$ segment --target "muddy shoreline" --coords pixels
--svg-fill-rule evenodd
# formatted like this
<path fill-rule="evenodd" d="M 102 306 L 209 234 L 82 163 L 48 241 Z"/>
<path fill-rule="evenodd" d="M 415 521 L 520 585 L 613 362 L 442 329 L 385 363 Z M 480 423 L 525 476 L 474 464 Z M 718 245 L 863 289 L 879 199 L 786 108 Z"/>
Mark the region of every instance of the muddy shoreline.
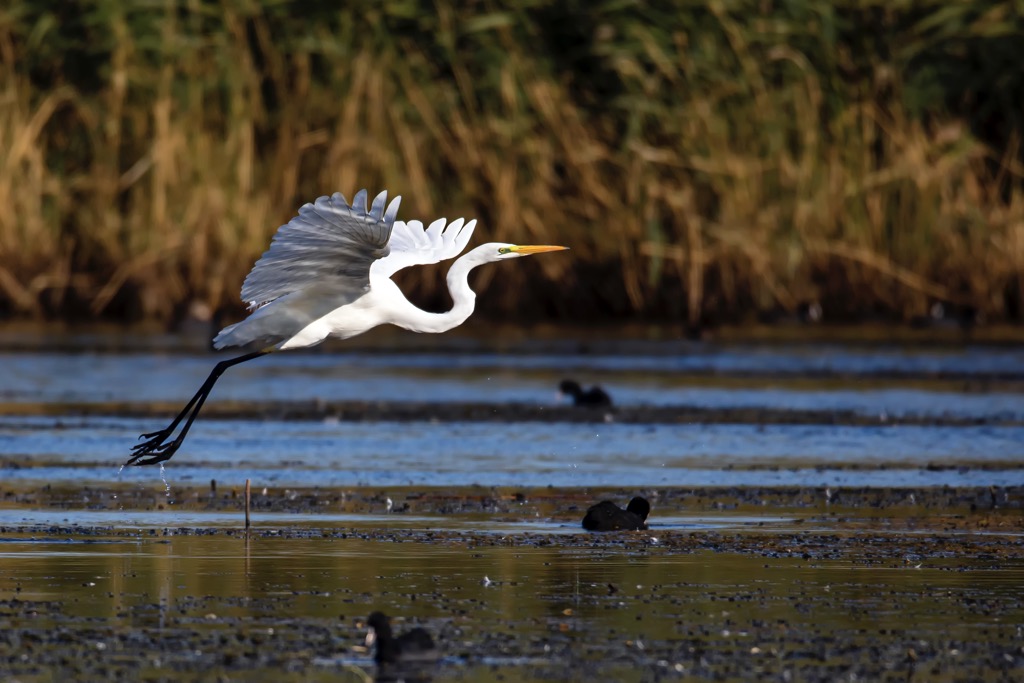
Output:
<path fill-rule="evenodd" d="M 683 551 L 713 547 L 719 552 L 760 553 L 784 540 L 818 556 L 853 557 L 884 537 L 887 541 L 879 551 L 881 559 L 897 559 L 911 552 L 939 556 L 954 545 L 965 558 L 990 554 L 1024 560 L 1024 487 L 911 488 L 729 487 L 618 489 L 472 487 L 452 488 L 393 487 L 299 488 L 255 486 L 250 508 L 258 520 L 248 532 L 252 537 L 346 539 L 354 534 L 366 538 L 432 543 L 463 542 L 482 545 L 508 544 L 592 547 L 606 542 L 645 545 L 656 536 L 659 549 Z M 159 511 L 166 522 L 143 529 L 117 525 L 43 524 L 0 526 L 0 533 L 43 536 L 122 537 L 165 535 L 207 535 L 233 537 L 243 532 L 244 487 L 211 483 L 210 487 L 174 486 L 171 492 L 155 487 L 82 487 L 0 488 L 0 505 L 7 509 L 49 509 L 55 511 Z M 624 503 L 631 495 L 644 495 L 653 505 L 648 532 L 601 534 L 584 532 L 578 525 L 589 504 L 607 499 Z M 175 512 L 237 513 L 238 525 L 175 524 Z M 338 514 L 373 517 L 379 528 L 353 530 L 352 525 L 318 518 Z M 303 515 L 301 526 L 258 522 L 259 513 Z M 445 521 L 463 519 L 482 521 L 483 530 L 444 531 Z M 548 533 L 533 533 L 530 526 L 540 521 L 558 528 L 557 540 Z M 724 521 L 727 531 L 701 529 L 703 519 Z M 424 529 L 405 520 L 439 519 L 437 528 Z M 486 530 L 487 519 L 501 524 L 501 534 Z"/>
<path fill-rule="evenodd" d="M 746 679 L 819 681 L 848 680 L 1015 680 L 1024 670 L 1017 625 L 1021 604 L 962 587 L 1011 567 L 1024 567 L 1024 489 L 1003 487 L 856 489 L 787 488 L 611 489 L 423 488 L 254 488 L 252 530 L 242 529 L 241 486 L 203 486 L 145 487 L 2 487 L 0 503 L 5 509 L 44 509 L 73 518 L 74 510 L 160 510 L 167 523 L 147 528 L 66 523 L 0 526 L 0 549 L 58 547 L 83 552 L 127 546 L 131 552 L 181 558 L 225 555 L 226 576 L 246 576 L 244 594 L 182 585 L 168 595 L 139 593 L 132 582 L 147 581 L 149 571 L 140 559 L 118 564 L 113 577 L 90 570 L 61 599 L 49 598 L 29 577 L 0 576 L 0 673 L 11 680 L 184 680 L 367 681 L 379 673 L 362 643 L 365 615 L 380 604 L 421 617 L 399 619 L 399 628 L 423 625 L 441 642 L 445 658 L 423 674 L 435 681 L 670 680 Z M 270 557 L 314 547 L 353 553 L 356 569 L 376 554 L 442 555 L 468 567 L 478 562 L 493 579 L 426 590 L 440 575 L 403 564 L 395 589 L 380 591 L 380 576 L 393 571 L 388 563 L 366 565 L 363 579 L 349 572 L 303 570 L 292 578 L 267 563 Z M 624 500 L 636 492 L 652 499 L 649 531 L 596 534 L 577 528 L 584 509 L 597 499 Z M 499 578 L 501 570 L 532 556 L 565 568 L 570 593 L 562 594 L 531 572 Z M 974 615 L 987 626 L 980 630 L 935 627 L 915 614 L 945 610 Z M 178 525 L 176 514 L 202 510 L 237 511 L 238 525 Z M 551 608 L 519 615 L 507 606 L 491 608 L 489 596 L 532 596 Z M 678 560 L 695 570 L 643 578 L 629 568 Z M 260 523 L 260 513 L 303 512 L 303 524 Z M 707 529 L 679 515 L 735 520 L 727 529 Z M 361 515 L 373 523 L 317 521 L 328 512 Z M 792 592 L 758 588 L 791 573 L 795 577 Z M 573 583 L 571 571 L 597 572 L 602 579 Z M 484 530 L 453 529 L 464 519 L 484 520 Z M 538 533 L 529 526 L 539 519 L 558 527 L 557 533 Z M 726 577 L 740 569 L 753 577 L 733 585 Z M 84 604 L 98 604 L 105 618 L 89 617 Z M 486 530 L 487 519 L 503 525 L 501 533 Z M 183 550 L 196 542 L 208 551 Z M 977 577 L 961 585 L 958 575 Z"/>
<path fill-rule="evenodd" d="M 363 514 L 383 513 L 386 500 L 391 498 L 397 522 L 403 513 L 447 515 L 469 513 L 506 514 L 529 518 L 542 513 L 557 521 L 572 519 L 594 499 L 627 499 L 633 495 L 644 495 L 660 513 L 828 509 L 832 511 L 847 509 L 852 511 L 893 510 L 902 515 L 926 511 L 984 514 L 1024 510 L 1024 487 L 866 487 L 830 489 L 826 487 L 656 487 L 639 489 L 540 487 L 497 487 L 487 486 L 441 487 L 389 486 L 328 488 L 264 486 L 255 483 L 252 492 L 253 510 L 312 513 L 332 510 Z M 171 495 L 161 487 L 123 484 L 83 486 L 66 483 L 30 487 L 21 482 L 0 484 L 0 506 L 15 508 L 146 510 L 169 508 L 220 510 L 241 509 L 242 485 L 213 481 L 202 485 L 175 483 Z"/>

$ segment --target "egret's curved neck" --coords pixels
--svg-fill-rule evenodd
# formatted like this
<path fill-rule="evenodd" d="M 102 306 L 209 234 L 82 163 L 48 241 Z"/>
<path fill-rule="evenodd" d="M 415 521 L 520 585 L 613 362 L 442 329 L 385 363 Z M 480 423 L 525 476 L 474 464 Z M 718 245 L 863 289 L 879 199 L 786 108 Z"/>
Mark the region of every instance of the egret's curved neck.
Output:
<path fill-rule="evenodd" d="M 453 303 L 452 309 L 444 313 L 430 313 L 409 304 L 411 315 L 403 316 L 404 320 L 395 320 L 394 324 L 414 332 L 440 333 L 454 328 L 462 324 L 474 312 L 476 295 L 470 287 L 468 281 L 470 271 L 485 262 L 471 251 L 454 262 L 448 272 L 446 280 Z"/>

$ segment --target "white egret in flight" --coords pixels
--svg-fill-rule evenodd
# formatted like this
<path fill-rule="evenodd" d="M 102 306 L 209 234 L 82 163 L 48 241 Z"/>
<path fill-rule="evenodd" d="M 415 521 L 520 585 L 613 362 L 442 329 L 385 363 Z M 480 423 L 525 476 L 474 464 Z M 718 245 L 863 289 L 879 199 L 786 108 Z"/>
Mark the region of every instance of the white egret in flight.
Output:
<path fill-rule="evenodd" d="M 425 228 L 420 221 L 396 221 L 400 196 L 387 203 L 387 192 L 381 192 L 367 209 L 367 192 L 361 189 L 350 206 L 340 192 L 301 207 L 298 215 L 279 228 L 270 246 L 245 279 L 240 294 L 251 310 L 247 318 L 222 330 L 214 339 L 215 349 L 258 343 L 261 349 L 217 363 L 199 390 L 166 428 L 142 435 L 126 465 L 153 465 L 170 459 L 177 451 L 220 375 L 231 366 L 277 351 L 314 346 L 329 337 L 350 338 L 382 324 L 391 324 L 416 332 L 441 333 L 462 324 L 474 311 L 475 295 L 468 283 L 469 272 L 482 264 L 567 248 L 559 246 L 524 246 L 502 243 L 487 243 L 473 249 L 454 262 L 446 277 L 454 307 L 446 313 L 430 313 L 411 304 L 390 277 L 397 271 L 410 266 L 431 264 L 456 257 L 466 248 L 477 221 L 438 219 Z"/>

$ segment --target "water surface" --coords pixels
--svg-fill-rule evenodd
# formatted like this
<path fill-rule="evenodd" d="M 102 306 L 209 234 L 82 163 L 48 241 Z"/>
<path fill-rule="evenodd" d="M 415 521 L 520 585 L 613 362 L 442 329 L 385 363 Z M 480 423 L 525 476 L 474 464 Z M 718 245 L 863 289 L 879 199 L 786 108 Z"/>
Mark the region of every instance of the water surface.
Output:
<path fill-rule="evenodd" d="M 833 485 L 856 486 L 917 485 L 1024 485 L 1024 470 L 1016 467 L 1024 440 L 1024 427 L 1000 426 L 975 427 L 699 424 L 664 425 L 548 423 L 269 421 L 208 420 L 197 422 L 185 446 L 166 467 L 170 482 L 249 477 L 258 482 L 295 486 L 415 485 L 580 486 Z M 6 480 L 155 483 L 157 468 L 117 468 L 136 434 L 152 427 L 152 419 L 18 417 L 0 418 L 0 477 Z"/>
<path fill-rule="evenodd" d="M 650 680 L 657 672 L 711 678 L 743 675 L 753 665 L 775 675 L 803 679 L 829 672 L 871 679 L 893 671 L 908 676 L 908 647 L 931 668 L 930 681 L 1021 670 L 1011 646 L 1024 616 L 1024 565 L 1018 562 L 995 568 L 973 560 L 922 560 L 913 565 L 871 566 L 855 555 L 839 561 L 738 555 L 707 550 L 689 553 L 663 552 L 641 540 L 628 546 L 476 545 L 457 541 L 426 544 L 361 539 L 141 536 L 133 537 L 73 536 L 56 540 L 10 537 L 0 547 L 0 604 L 34 605 L 31 619 L 18 620 L 8 633 L 33 644 L 36 658 L 49 658 L 49 648 L 75 655 L 75 666 L 87 667 L 92 660 L 109 666 L 224 675 L 239 669 L 260 680 L 336 680 L 354 668 L 373 673 L 372 659 L 361 647 L 365 615 L 377 609 L 430 630 L 441 643 L 446 657 L 432 672 L 436 680 L 587 680 L 596 674 L 619 680 Z"/>
<path fill-rule="evenodd" d="M 578 340 L 495 343 L 444 336 L 431 339 L 431 348 L 405 349 L 391 341 L 376 348 L 356 344 L 349 352 L 281 353 L 230 369 L 218 384 L 209 403 L 236 406 L 292 401 L 329 406 L 331 401 L 555 406 L 555 387 L 564 375 L 603 384 L 619 405 L 818 412 L 821 424 L 617 424 L 611 413 L 606 424 L 440 421 L 350 422 L 335 420 L 243 420 L 200 417 L 186 443 L 168 467 L 171 482 L 248 475 L 261 482 L 288 485 L 352 485 L 687 486 L 720 485 L 875 486 L 1006 486 L 1024 483 L 1024 396 L 1013 375 L 1024 368 L 1024 351 L 1011 347 L 937 347 L 619 342 L 621 352 L 611 353 L 609 343 Z M 136 346 L 98 345 L 106 351 L 12 350 L 1 353 L 0 401 L 23 414 L 0 416 L 0 476 L 9 481 L 154 481 L 154 469 L 117 472 L 139 434 L 161 428 L 167 417 L 125 418 L 118 410 L 158 405 L 170 413 L 190 397 L 222 354 L 148 347 L 140 341 Z M 959 419 L 961 426 L 885 424 L 890 418 Z M 829 414 L 860 414 L 877 423 L 857 426 L 830 421 Z M 75 415 L 81 405 L 99 406 L 92 415 Z"/>
<path fill-rule="evenodd" d="M 953 352 L 880 350 L 856 353 L 836 348 L 790 350 L 785 348 L 749 349 L 727 347 L 684 356 L 457 353 L 282 353 L 233 368 L 221 379 L 210 401 L 414 401 L 555 404 L 557 384 L 566 375 L 605 386 L 619 405 L 686 405 L 719 408 L 767 407 L 798 410 L 847 410 L 870 415 L 945 415 L 1024 420 L 1020 388 L 990 390 L 970 384 L 991 381 L 986 378 L 1024 368 L 1024 353 L 999 349 Z M 187 401 L 218 360 L 231 356 L 209 354 L 13 353 L 0 353 L 0 363 L 11 372 L 0 386 L 0 402 L 58 403 Z M 933 381 L 931 374 L 963 375 L 959 380 Z M 898 378 L 885 378 L 886 373 L 899 373 Z"/>

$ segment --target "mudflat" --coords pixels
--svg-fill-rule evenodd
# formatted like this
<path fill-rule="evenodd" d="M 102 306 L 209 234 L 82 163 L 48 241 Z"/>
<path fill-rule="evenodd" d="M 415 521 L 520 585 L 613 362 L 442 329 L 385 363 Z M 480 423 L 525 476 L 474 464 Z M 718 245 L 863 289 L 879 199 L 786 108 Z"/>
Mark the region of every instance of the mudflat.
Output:
<path fill-rule="evenodd" d="M 370 680 L 380 674 L 364 644 L 366 615 L 378 609 L 390 614 L 398 632 L 420 625 L 433 634 L 444 655 L 440 663 L 402 675 L 423 680 L 901 680 L 1017 680 L 1024 674 L 1024 543 L 1023 490 L 1004 487 L 842 488 L 727 487 L 621 489 L 466 487 L 253 488 L 251 529 L 244 530 L 241 486 L 37 486 L 19 481 L 0 490 L 0 674 L 10 680 Z M 604 498 L 623 504 L 634 494 L 652 501 L 649 531 L 588 534 L 578 525 L 587 506 Z"/>

